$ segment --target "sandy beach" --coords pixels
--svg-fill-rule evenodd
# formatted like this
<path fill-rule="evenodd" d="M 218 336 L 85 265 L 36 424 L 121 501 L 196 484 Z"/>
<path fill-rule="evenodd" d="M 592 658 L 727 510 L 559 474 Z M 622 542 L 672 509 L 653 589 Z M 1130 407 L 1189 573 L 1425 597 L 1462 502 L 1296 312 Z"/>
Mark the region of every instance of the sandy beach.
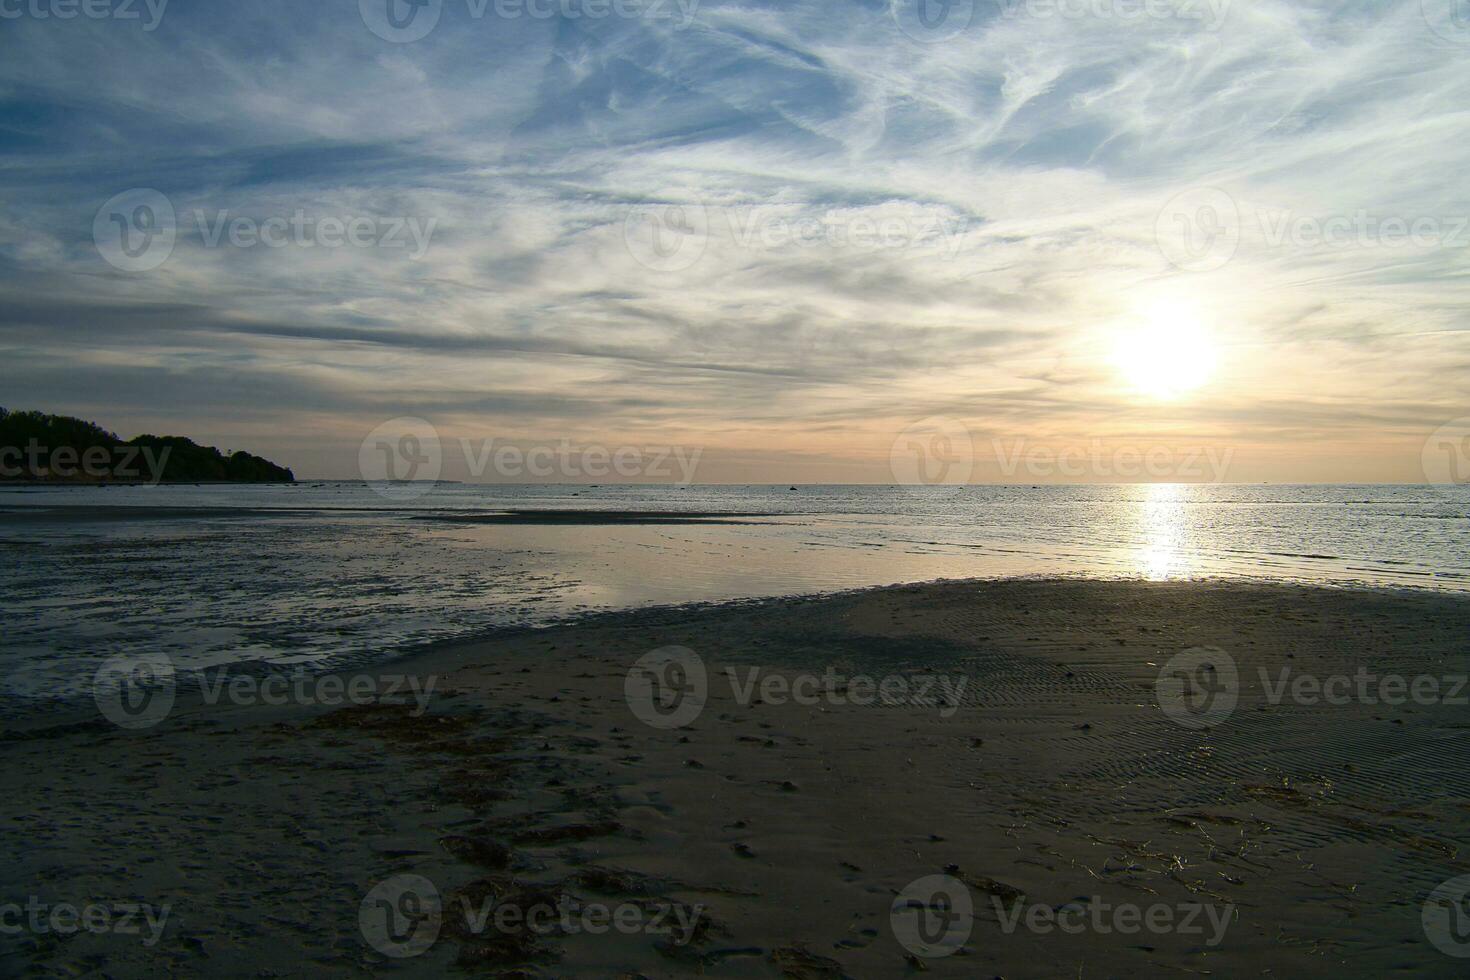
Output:
<path fill-rule="evenodd" d="M 0 817 L 13 895 L 138 908 L 139 932 L 56 928 L 0 935 L 7 975 L 412 975 L 742 977 L 1251 975 L 1460 976 L 1464 961 L 1437 949 L 1435 887 L 1470 871 L 1460 847 L 1470 821 L 1465 677 L 1470 604 L 1455 596 L 1227 582 L 1106 582 L 1063 579 L 936 583 L 799 599 L 621 613 L 422 650 L 377 670 L 371 697 L 317 679 L 273 687 L 258 673 L 212 688 L 180 675 L 173 704 L 155 724 L 124 731 L 101 713 L 29 718 L 6 729 L 0 748 L 12 793 L 44 803 L 34 815 Z"/>
<path fill-rule="evenodd" d="M 332 3 L 0 0 L 0 458 L 0 978 L 845 978 L 1460 977 L 1470 969 L 1470 375 L 1469 0 L 1232 3 L 1228 0 L 336 0 Z"/>

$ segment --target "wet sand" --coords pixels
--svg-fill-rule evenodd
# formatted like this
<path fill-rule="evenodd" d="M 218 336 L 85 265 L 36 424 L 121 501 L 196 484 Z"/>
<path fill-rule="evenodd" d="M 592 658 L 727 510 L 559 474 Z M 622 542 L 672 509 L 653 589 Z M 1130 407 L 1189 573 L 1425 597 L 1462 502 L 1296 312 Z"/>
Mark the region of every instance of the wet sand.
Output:
<path fill-rule="evenodd" d="M 488 976 L 748 977 L 1249 975 L 1462 976 L 1465 961 L 1436 950 L 1421 923 L 1426 895 L 1470 867 L 1460 850 L 1470 826 L 1470 707 L 1439 703 L 1271 702 L 1271 686 L 1286 676 L 1464 677 L 1469 666 L 1470 602 L 1451 596 L 1219 582 L 1167 583 L 1018 580 L 901 587 L 826 597 L 629 613 L 421 651 L 380 671 L 434 684 L 423 715 L 404 690 L 370 705 L 204 705 L 185 695 L 157 727 L 125 733 L 93 714 L 14 725 L 0 743 L 9 789 L 0 832 L 11 866 L 7 897 L 170 903 L 170 917 L 156 946 L 118 935 L 0 935 L 3 973 L 426 975 L 462 966 Z M 548 898 L 699 912 L 691 934 L 550 934 L 468 929 L 459 910 L 488 896 L 513 905 Z M 443 903 L 437 942 L 413 958 L 387 958 L 364 938 L 360 914 L 375 886 L 408 874 L 431 881 Z M 1007 927 L 1012 911 L 1072 905 L 1086 910 L 1209 907 L 1225 928 L 1200 915 L 1201 932 Z M 973 904 L 951 956 L 946 935 L 917 953 L 893 905 L 909 883 L 936 874 L 961 882 Z M 647 702 L 629 670 L 652 650 L 692 650 L 708 674 L 707 700 L 688 724 L 668 726 L 690 700 Z M 1190 705 L 1230 662 L 1240 676 L 1232 712 L 1182 713 L 1161 673 L 1179 654 L 1205 648 L 1178 673 Z M 860 677 L 890 678 L 894 704 L 868 703 Z M 818 697 L 793 701 L 786 683 Z"/>
<path fill-rule="evenodd" d="M 789 514 L 726 512 L 696 512 L 609 510 L 515 509 L 505 511 L 486 513 L 423 513 L 416 515 L 420 520 L 467 524 L 500 524 L 542 526 L 547 525 L 616 525 L 747 524 L 758 523 L 759 519 L 797 516 Z"/>

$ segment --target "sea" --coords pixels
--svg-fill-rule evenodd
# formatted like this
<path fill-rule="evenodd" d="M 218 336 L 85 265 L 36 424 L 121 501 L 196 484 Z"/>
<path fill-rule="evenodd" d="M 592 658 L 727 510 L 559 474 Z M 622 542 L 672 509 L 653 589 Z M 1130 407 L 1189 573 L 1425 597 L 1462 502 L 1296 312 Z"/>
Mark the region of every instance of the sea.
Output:
<path fill-rule="evenodd" d="M 1160 580 L 1228 578 L 1463 592 L 1470 589 L 1470 486 L 1147 484 L 1066 486 L 526 486 L 302 481 L 292 485 L 0 486 L 0 713 L 86 697 L 98 665 L 116 655 L 166 654 L 182 671 L 255 661 L 315 672 L 390 659 L 422 644 L 465 638 L 508 627 L 537 627 L 603 611 L 809 594 L 942 579 L 1048 576 Z M 738 523 L 614 524 L 510 524 L 428 519 L 543 509 L 743 514 Z"/>

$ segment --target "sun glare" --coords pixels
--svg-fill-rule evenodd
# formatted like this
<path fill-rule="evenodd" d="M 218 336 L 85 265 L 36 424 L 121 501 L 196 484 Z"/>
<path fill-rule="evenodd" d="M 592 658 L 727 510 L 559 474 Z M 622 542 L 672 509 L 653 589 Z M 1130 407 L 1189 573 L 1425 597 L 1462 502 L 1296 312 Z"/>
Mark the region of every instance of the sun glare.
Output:
<path fill-rule="evenodd" d="M 1163 302 L 1150 307 L 1134 319 L 1122 332 L 1115 350 L 1114 360 L 1122 378 L 1138 392 L 1159 400 L 1175 400 L 1205 384 L 1213 374 L 1216 364 L 1216 353 L 1207 327 L 1199 312 L 1183 302 Z"/>

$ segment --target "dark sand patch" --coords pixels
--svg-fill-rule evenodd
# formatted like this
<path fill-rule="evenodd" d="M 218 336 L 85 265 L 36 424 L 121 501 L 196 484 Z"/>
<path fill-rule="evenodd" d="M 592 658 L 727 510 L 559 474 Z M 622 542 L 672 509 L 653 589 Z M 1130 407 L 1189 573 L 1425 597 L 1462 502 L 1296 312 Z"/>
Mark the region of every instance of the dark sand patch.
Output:
<path fill-rule="evenodd" d="M 684 977 L 906 976 L 921 968 L 894 936 L 889 906 L 911 880 L 944 872 L 964 882 L 975 900 L 971 936 L 961 953 L 921 964 L 935 976 L 1459 976 L 1462 964 L 1428 945 L 1419 918 L 1434 885 L 1470 870 L 1460 845 L 1470 836 L 1469 709 L 1453 705 L 1271 704 L 1257 669 L 1350 675 L 1360 666 L 1412 676 L 1466 674 L 1470 602 L 1453 596 L 1224 583 L 1026 581 L 907 586 L 831 597 L 625 614 L 432 651 L 391 668 L 439 678 L 428 715 L 397 706 L 342 709 L 185 709 L 146 733 L 57 728 L 52 737 L 0 742 L 12 800 L 0 825 L 14 891 L 173 902 L 171 925 L 157 949 L 86 933 L 65 942 L 5 937 L 4 973 L 101 970 L 123 977 L 179 972 L 441 975 L 457 963 L 491 975 Z M 446 899 L 602 900 L 703 910 L 688 943 L 650 935 L 479 933 L 447 919 L 438 944 L 418 958 L 392 964 L 364 945 L 358 908 L 374 883 L 401 873 L 429 877 Z M 956 712 L 920 705 L 798 704 L 736 697 L 725 669 L 794 676 L 831 667 L 847 675 L 959 673 L 970 680 Z M 1003 914 L 1018 901 L 1042 906 L 1207 903 L 1232 910 L 1222 943 L 1182 934 L 1005 931 Z M 1228 650 L 1240 669 L 1239 705 L 1224 725 L 1192 731 L 1163 716 L 1153 690 L 1163 661 L 1193 645 Z M 664 730 L 640 723 L 623 697 L 629 667 L 648 651 L 672 644 L 696 650 L 710 671 L 709 701 L 690 726 Z"/>

